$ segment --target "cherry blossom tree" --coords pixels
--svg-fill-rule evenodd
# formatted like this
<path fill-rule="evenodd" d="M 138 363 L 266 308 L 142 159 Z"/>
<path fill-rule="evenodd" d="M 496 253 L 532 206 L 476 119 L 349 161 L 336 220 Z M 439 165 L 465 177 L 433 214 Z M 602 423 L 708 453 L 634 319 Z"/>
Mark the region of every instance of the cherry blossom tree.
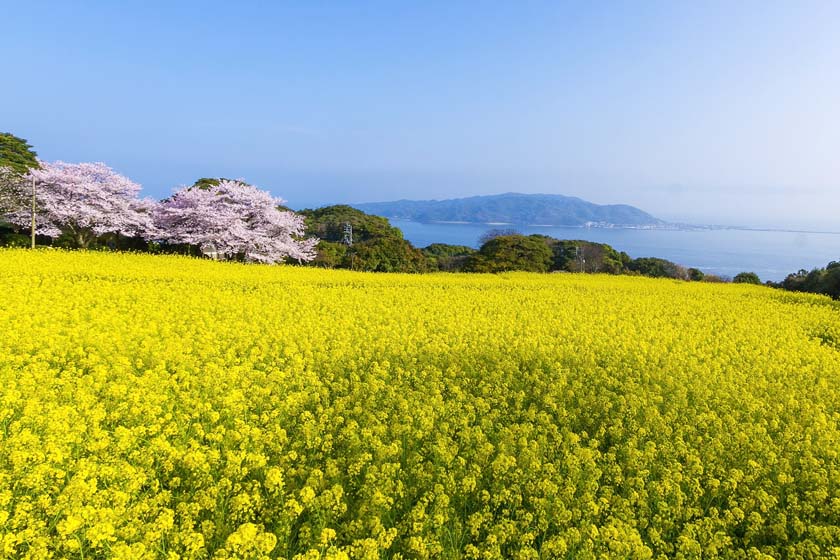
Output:
<path fill-rule="evenodd" d="M 138 198 L 140 186 L 101 163 L 82 163 L 74 164 L 58 161 L 53 163 L 41 162 L 41 169 L 32 169 L 26 177 L 35 181 L 36 232 L 40 234 L 55 237 L 65 231 L 70 232 L 79 247 L 86 248 L 95 237 L 108 233 L 148 236 L 153 232 L 152 212 L 156 202 Z M 31 220 L 31 209 L 19 209 L 8 214 L 9 221 L 20 226 L 28 226 Z"/>
<path fill-rule="evenodd" d="M 202 186 L 184 187 L 158 205 L 155 214 L 155 224 L 161 239 L 170 243 L 199 246 L 204 252 L 213 252 L 228 258 L 240 256 L 249 261 L 272 263 L 293 259 L 306 262 L 314 258 L 317 239 L 302 239 L 304 228 L 303 218 L 290 211 L 282 211 L 277 208 L 285 202 L 267 192 L 242 182 L 223 179 L 216 184 L 209 183 Z"/>

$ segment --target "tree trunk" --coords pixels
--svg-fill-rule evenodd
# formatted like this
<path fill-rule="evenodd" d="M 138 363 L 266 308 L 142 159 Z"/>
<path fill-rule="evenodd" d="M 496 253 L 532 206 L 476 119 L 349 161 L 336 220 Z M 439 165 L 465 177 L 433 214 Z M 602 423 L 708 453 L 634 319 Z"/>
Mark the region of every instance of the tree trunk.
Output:
<path fill-rule="evenodd" d="M 92 239 L 92 235 L 89 235 L 84 229 L 80 229 L 75 232 L 76 241 L 78 248 L 83 249 L 88 249 L 90 243 Z"/>

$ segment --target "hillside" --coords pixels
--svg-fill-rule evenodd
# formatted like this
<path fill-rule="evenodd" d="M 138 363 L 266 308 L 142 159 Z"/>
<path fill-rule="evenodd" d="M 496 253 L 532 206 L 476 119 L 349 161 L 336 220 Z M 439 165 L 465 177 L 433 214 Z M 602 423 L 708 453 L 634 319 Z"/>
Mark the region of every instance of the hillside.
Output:
<path fill-rule="evenodd" d="M 403 200 L 391 202 L 361 203 L 352 206 L 366 212 L 391 218 L 423 222 L 447 222 L 500 223 L 524 225 L 582 226 L 591 223 L 630 226 L 641 226 L 660 225 L 664 222 L 637 208 L 627 205 L 598 205 L 575 197 L 547 194 L 528 194 L 509 193 L 505 194 L 442 200 L 425 200 L 421 201 Z"/>
<path fill-rule="evenodd" d="M 0 518 L 3 558 L 486 558 L 689 559 L 832 558 L 840 545 L 840 366 L 838 305 L 825 297 L 776 291 L 769 288 L 582 274 L 377 274 L 288 266 L 263 266 L 127 253 L 0 250 L 0 324 L 7 326 L 0 340 Z"/>

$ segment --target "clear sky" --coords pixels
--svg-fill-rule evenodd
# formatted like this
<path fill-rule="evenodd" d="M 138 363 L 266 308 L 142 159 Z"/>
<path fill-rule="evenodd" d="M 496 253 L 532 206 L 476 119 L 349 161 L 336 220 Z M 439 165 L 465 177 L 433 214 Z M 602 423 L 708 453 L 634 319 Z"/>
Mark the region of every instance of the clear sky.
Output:
<path fill-rule="evenodd" d="M 445 198 L 512 191 L 575 195 L 599 203 L 631 203 L 666 219 L 710 223 L 840 228 L 840 1 L 637 2 L 631 2 L 168 2 L 10 2 L 3 5 L 0 21 L 3 85 L 0 89 L 0 129 L 28 138 L 44 160 L 103 161 L 142 184 L 146 194 L 159 198 L 203 175 L 243 178 L 288 200 L 291 207 L 410 198 Z"/>

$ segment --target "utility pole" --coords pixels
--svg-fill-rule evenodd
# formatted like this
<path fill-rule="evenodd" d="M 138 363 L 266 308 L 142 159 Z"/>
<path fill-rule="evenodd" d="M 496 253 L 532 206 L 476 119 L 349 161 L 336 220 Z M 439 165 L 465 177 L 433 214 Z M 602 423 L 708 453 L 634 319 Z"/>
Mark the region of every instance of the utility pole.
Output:
<path fill-rule="evenodd" d="M 36 183 L 34 175 L 31 180 L 32 180 L 31 197 L 31 247 L 34 251 L 36 245 Z"/>
<path fill-rule="evenodd" d="M 351 223 L 348 222 L 344 224 L 343 231 L 343 236 L 342 243 L 348 246 L 348 247 L 352 247 L 353 243 L 353 232 Z"/>
<path fill-rule="evenodd" d="M 342 243 L 346 245 L 348 249 L 347 250 L 350 255 L 351 266 L 351 270 L 354 270 L 355 260 L 355 256 L 352 249 L 353 241 L 353 234 L 352 225 L 350 222 L 346 222 L 343 227 L 343 236 Z"/>
<path fill-rule="evenodd" d="M 575 246 L 576 252 L 576 258 L 578 262 L 579 266 L 579 272 L 584 272 L 585 264 L 585 259 L 583 251 L 580 245 Z"/>

